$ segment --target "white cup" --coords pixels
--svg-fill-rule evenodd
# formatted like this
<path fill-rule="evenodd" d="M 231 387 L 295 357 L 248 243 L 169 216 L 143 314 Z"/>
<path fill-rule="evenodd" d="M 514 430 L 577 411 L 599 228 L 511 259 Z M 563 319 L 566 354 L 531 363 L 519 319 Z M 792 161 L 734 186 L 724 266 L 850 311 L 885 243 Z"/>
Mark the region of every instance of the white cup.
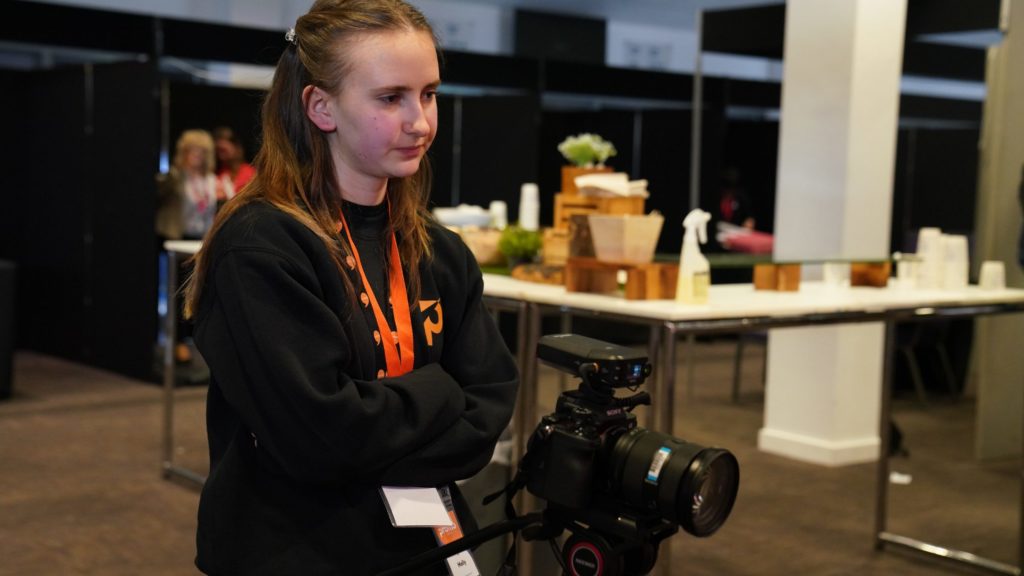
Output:
<path fill-rule="evenodd" d="M 897 286 L 901 288 L 916 288 L 919 276 L 920 262 L 914 254 L 909 257 L 903 258 L 897 261 L 897 276 L 898 282 Z"/>
<path fill-rule="evenodd" d="M 521 190 L 519 210 L 519 224 L 523 229 L 535 231 L 539 229 L 539 187 L 534 183 L 525 183 L 521 185 Z"/>
<path fill-rule="evenodd" d="M 826 262 L 823 266 L 823 282 L 827 287 L 841 288 L 850 286 L 850 264 L 847 262 Z"/>
<path fill-rule="evenodd" d="M 988 290 L 999 290 L 1005 288 L 1005 264 L 1001 261 L 984 261 L 981 266 L 979 277 L 979 287 Z"/>
<path fill-rule="evenodd" d="M 957 290 L 965 288 L 968 283 L 969 262 L 968 253 L 968 244 L 966 236 L 960 235 L 949 235 L 943 234 L 941 238 L 944 263 L 943 265 L 942 288 L 949 290 Z"/>
<path fill-rule="evenodd" d="M 490 201 L 489 210 L 491 217 L 493 227 L 501 230 L 507 227 L 507 206 L 506 202 L 499 200 Z"/>
<path fill-rule="evenodd" d="M 943 269 L 944 259 L 941 229 L 934 227 L 924 227 L 919 230 L 917 246 L 917 254 L 920 258 L 916 286 L 925 289 L 936 289 L 942 287 L 944 273 Z"/>

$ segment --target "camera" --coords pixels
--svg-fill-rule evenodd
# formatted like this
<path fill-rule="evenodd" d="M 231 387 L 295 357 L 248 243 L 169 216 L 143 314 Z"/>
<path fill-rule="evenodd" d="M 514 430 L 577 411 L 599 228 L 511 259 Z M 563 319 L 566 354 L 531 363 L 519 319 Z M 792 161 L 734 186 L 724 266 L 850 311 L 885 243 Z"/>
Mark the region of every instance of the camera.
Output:
<path fill-rule="evenodd" d="M 484 498 L 485 505 L 504 495 L 508 519 L 485 527 L 456 541 L 424 553 L 380 576 L 399 576 L 504 534 L 520 531 L 525 540 L 550 540 L 566 576 L 628 576 L 648 574 L 655 566 L 660 543 L 682 529 L 698 537 L 710 536 L 722 526 L 732 510 L 739 486 L 739 467 L 736 458 L 725 449 L 705 447 L 639 427 L 632 411 L 637 405 L 650 405 L 650 395 L 636 391 L 651 373 L 651 366 L 644 355 L 632 349 L 572 334 L 544 335 L 538 343 L 537 359 L 582 379 L 577 389 L 561 393 L 553 413 L 544 416 L 530 437 L 513 479 L 505 488 Z M 518 516 L 513 505 L 514 496 L 523 488 L 546 502 L 544 509 Z M 500 574 L 515 574 L 515 547 L 514 543 Z M 566 531 L 570 532 L 559 553 L 554 542 Z M 616 397 L 616 390 L 625 388 L 635 393 Z"/>
<path fill-rule="evenodd" d="M 738 491 L 739 467 L 736 458 L 725 449 L 705 447 L 640 427 L 632 410 L 637 406 L 651 404 L 647 392 L 617 397 L 615 391 L 624 387 L 634 392 L 652 372 L 646 356 L 632 349 L 572 334 L 542 336 L 537 347 L 538 360 L 581 378 L 579 388 L 564 392 L 558 399 L 554 413 L 544 416 L 531 436 L 518 470 L 518 482 L 534 495 L 546 501 L 544 526 L 524 533 L 526 539 L 550 538 L 565 529 L 572 533 L 562 548 L 563 569 L 569 574 L 613 576 L 619 574 L 646 574 L 654 567 L 659 543 L 681 528 L 695 536 L 706 537 L 718 530 L 729 516 Z"/>

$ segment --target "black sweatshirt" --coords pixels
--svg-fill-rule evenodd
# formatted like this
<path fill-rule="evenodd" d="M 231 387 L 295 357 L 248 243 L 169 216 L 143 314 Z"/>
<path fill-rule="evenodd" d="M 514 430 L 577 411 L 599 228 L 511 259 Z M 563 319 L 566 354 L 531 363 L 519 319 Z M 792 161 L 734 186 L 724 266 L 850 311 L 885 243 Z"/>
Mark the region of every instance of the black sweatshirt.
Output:
<path fill-rule="evenodd" d="M 518 382 L 515 363 L 482 302 L 482 278 L 474 257 L 457 236 L 435 224 L 430 225 L 433 256 L 421 262 L 421 294 L 411 307 L 416 369 L 400 377 L 376 379 L 384 358 L 373 338 L 376 323 L 347 292 L 343 278 L 320 239 L 298 221 L 266 203 L 256 201 L 234 214 L 211 243 L 210 264 L 196 316 L 195 342 L 211 370 L 207 415 L 211 470 L 200 499 L 196 566 L 209 574 L 375 574 L 436 545 L 430 528 L 392 528 L 378 490 L 381 485 L 438 486 L 471 476 L 487 465 L 498 437 L 511 418 Z M 350 225 L 357 231 L 362 215 L 345 210 Z M 462 524 L 473 525 L 464 506 L 460 506 Z M 373 287 L 385 308 L 385 287 Z M 352 270 L 349 275 L 358 293 L 362 283 Z M 361 249 L 366 241 L 364 226 L 356 242 Z M 428 573 L 446 573 L 439 566 Z M 382 267 L 375 277 L 386 277 Z"/>

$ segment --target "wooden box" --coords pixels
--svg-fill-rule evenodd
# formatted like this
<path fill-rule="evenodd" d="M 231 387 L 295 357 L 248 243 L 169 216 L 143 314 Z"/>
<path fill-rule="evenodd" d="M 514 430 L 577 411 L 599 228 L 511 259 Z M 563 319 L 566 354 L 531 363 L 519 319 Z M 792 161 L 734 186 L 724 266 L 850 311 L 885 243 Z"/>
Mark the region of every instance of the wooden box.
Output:
<path fill-rule="evenodd" d="M 608 293 L 618 291 L 617 275 L 619 270 L 626 270 L 627 278 L 624 294 L 627 300 L 674 299 L 679 268 L 678 264 L 655 262 L 643 264 L 599 261 L 593 258 L 569 258 L 565 268 L 565 285 L 568 292 Z"/>
<path fill-rule="evenodd" d="M 767 263 L 765 264 L 756 264 L 754 268 L 753 281 L 755 290 L 799 291 L 801 272 L 801 264 L 777 264 Z"/>
<path fill-rule="evenodd" d="M 560 193 L 555 195 L 554 227 L 560 229 L 569 229 L 569 219 L 574 215 L 598 213 L 603 214 L 630 214 L 643 215 L 646 198 L 638 196 L 618 197 L 606 197 L 575 195 Z"/>
<path fill-rule="evenodd" d="M 850 286 L 886 287 L 891 271 L 891 265 L 889 261 L 884 262 L 868 263 L 852 263 L 850 266 Z"/>
<path fill-rule="evenodd" d="M 542 260 L 543 264 L 551 266 L 564 266 L 569 256 L 570 233 L 569 229 L 545 228 L 543 235 L 543 241 Z"/>

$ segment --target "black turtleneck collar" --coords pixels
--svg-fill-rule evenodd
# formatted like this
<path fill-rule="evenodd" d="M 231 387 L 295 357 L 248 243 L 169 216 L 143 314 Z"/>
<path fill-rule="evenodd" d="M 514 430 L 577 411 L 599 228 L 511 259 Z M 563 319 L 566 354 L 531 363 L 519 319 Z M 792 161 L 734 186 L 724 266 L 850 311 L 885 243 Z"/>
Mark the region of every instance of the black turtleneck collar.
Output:
<path fill-rule="evenodd" d="M 371 206 L 357 204 L 344 200 L 342 208 L 349 226 L 354 237 L 361 239 L 374 240 L 381 238 L 386 230 L 388 223 L 388 207 L 386 202 Z"/>

